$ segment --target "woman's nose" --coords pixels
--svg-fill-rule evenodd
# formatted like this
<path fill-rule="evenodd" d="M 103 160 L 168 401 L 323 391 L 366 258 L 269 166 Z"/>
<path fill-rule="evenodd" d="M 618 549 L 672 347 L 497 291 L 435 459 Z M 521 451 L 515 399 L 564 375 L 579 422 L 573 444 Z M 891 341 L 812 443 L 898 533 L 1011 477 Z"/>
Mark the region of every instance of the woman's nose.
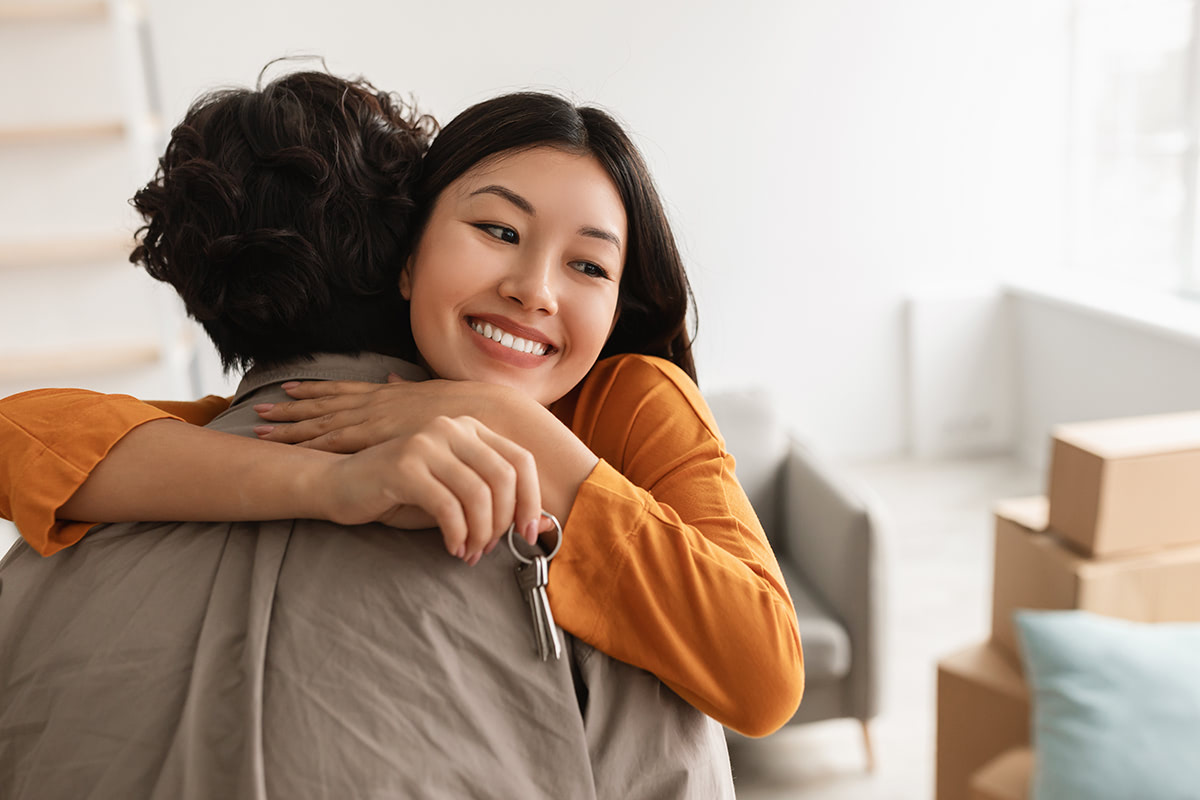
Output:
<path fill-rule="evenodd" d="M 547 256 L 537 255 L 519 260 L 505 276 L 498 287 L 501 295 L 521 305 L 524 310 L 535 311 L 543 311 L 550 314 L 556 314 L 558 310 L 557 294 L 553 286 L 556 273 L 555 260 Z"/>

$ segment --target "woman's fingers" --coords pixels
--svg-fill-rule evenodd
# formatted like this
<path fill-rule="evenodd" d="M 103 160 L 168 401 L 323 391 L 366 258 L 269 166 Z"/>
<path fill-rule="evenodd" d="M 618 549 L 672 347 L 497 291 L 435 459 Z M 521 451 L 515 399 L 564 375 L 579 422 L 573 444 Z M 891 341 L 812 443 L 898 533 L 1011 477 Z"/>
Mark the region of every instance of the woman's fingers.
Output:
<path fill-rule="evenodd" d="M 525 538 L 535 540 L 540 519 L 541 501 L 536 462 L 528 451 L 470 417 L 438 417 L 407 439 L 395 439 L 350 457 L 351 470 L 344 481 L 343 495 L 351 505 L 342 505 L 339 512 L 353 519 L 365 511 L 367 519 L 386 521 L 410 516 L 394 517 L 403 506 L 417 507 L 429 515 L 441 530 L 447 551 L 473 565 L 491 549 L 514 521 Z M 352 435 L 354 429 L 344 429 L 338 435 Z M 359 505 L 366 496 L 370 511 Z"/>
<path fill-rule="evenodd" d="M 542 505 L 540 494 L 540 483 L 535 460 L 529 451 L 481 424 L 479 433 L 482 440 L 497 451 L 513 469 L 515 478 L 513 510 L 510 515 L 497 517 L 501 522 L 505 520 L 501 534 L 506 532 L 509 523 L 515 523 L 519 534 L 531 544 L 536 542 L 540 526 Z"/>
<path fill-rule="evenodd" d="M 359 394 L 369 393 L 378 389 L 382 385 L 370 382 L 343 380 L 345 381 L 289 381 L 281 386 L 291 397 L 298 399 L 308 399 L 334 395 Z"/>
<path fill-rule="evenodd" d="M 346 381 L 297 383 L 297 390 L 315 391 L 326 387 L 351 390 L 350 394 L 333 394 L 272 404 L 260 404 L 254 407 L 264 422 L 255 428 L 255 432 L 261 439 L 290 444 L 304 444 L 310 448 L 341 453 L 352 453 L 414 431 L 410 421 L 396 411 L 400 397 L 375 393 L 385 385 Z M 404 411 L 402 401 L 399 410 Z"/>
<path fill-rule="evenodd" d="M 254 431 L 260 439 L 289 444 L 297 444 L 308 448 L 340 453 L 353 453 L 395 437 L 375 433 L 356 415 L 345 412 L 311 420 L 288 424 L 255 426 Z"/>
<path fill-rule="evenodd" d="M 463 417 L 453 419 L 442 417 L 435 420 L 413 439 L 413 447 L 420 452 L 431 473 L 456 499 L 465 523 L 465 531 L 442 528 L 448 551 L 458 552 L 460 543 L 468 564 L 475 564 L 504 534 L 515 519 L 524 536 L 526 529 L 533 530 L 536 540 L 536 521 L 540 519 L 541 501 L 536 464 L 530 453 L 473 418 Z M 440 520 L 446 514 L 440 510 L 429 509 Z"/>
<path fill-rule="evenodd" d="M 364 393 L 355 394 L 333 394 L 314 398 L 254 405 L 254 409 L 263 419 L 273 422 L 294 422 L 318 418 L 338 412 L 361 407 L 366 403 L 369 396 Z"/>
<path fill-rule="evenodd" d="M 365 425 L 351 425 L 344 428 L 337 428 L 323 434 L 314 432 L 310 434 L 303 430 L 299 431 L 290 430 L 294 426 L 281 426 L 280 438 L 275 438 L 272 433 L 259 437 L 296 444 L 301 447 L 329 452 L 349 454 L 358 452 L 379 443 L 378 437 L 372 436 Z"/>

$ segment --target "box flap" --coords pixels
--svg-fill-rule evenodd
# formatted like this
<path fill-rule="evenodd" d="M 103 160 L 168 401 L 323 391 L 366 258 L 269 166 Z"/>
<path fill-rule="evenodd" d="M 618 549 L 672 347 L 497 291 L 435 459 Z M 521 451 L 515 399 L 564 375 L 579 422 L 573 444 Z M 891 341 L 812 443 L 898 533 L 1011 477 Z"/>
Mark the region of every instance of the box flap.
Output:
<path fill-rule="evenodd" d="M 1049 511 L 1048 497 L 1043 496 L 1004 499 L 995 503 L 993 510 L 996 516 L 1011 521 L 1024 528 L 1037 532 L 1045 531 L 1048 527 Z"/>
<path fill-rule="evenodd" d="M 940 670 L 1007 695 L 1024 700 L 1028 697 L 1028 690 L 1018 669 L 986 642 L 969 646 L 943 658 L 937 663 Z"/>
<path fill-rule="evenodd" d="M 1056 426 L 1053 432 L 1054 438 L 1107 459 L 1127 458 L 1200 449 L 1200 412 L 1182 412 L 1178 413 L 1074 423 Z"/>

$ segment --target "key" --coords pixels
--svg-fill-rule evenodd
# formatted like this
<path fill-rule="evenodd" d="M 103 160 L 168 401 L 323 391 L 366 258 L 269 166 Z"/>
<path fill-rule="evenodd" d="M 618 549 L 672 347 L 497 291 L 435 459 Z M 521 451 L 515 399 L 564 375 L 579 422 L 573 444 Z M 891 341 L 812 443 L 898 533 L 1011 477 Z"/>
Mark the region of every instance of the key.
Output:
<path fill-rule="evenodd" d="M 557 660 L 561 658 L 561 644 L 545 589 L 548 583 L 548 573 L 549 559 L 543 555 L 537 555 L 527 564 L 522 564 L 516 568 L 518 584 L 530 608 L 538 652 L 541 660 L 546 661 L 552 657 Z"/>
<path fill-rule="evenodd" d="M 556 555 L 562 544 L 562 526 L 553 515 L 543 511 L 542 515 L 552 521 L 557 530 L 558 540 L 549 554 L 530 557 L 521 553 L 514 541 L 515 523 L 508 528 L 507 539 L 510 550 L 517 561 L 516 575 L 519 588 L 529 607 L 539 657 L 544 661 L 561 658 L 561 643 L 546 592 L 548 577 L 549 561 Z"/>

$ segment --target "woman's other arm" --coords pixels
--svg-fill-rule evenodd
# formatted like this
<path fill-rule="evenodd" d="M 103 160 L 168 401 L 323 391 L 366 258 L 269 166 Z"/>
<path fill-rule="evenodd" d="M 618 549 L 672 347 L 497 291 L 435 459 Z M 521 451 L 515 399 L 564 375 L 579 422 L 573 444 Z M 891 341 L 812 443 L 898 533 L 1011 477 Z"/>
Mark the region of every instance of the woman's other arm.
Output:
<path fill-rule="evenodd" d="M 228 406 L 224 398 L 210 397 L 191 403 L 167 403 L 160 409 L 124 395 L 103 395 L 79 389 L 50 389 L 27 392 L 0 399 L 0 515 L 15 522 L 28 544 L 45 556 L 76 543 L 99 518 L 78 516 L 84 523 L 55 517 L 118 442 L 134 430 L 151 421 L 179 417 L 202 425 Z"/>
<path fill-rule="evenodd" d="M 349 524 L 377 521 L 403 528 L 440 527 L 448 552 L 473 562 L 515 517 L 535 524 L 526 534 L 533 538 L 542 502 L 533 458 L 527 451 L 470 418 L 435 417 L 403 440 L 393 440 L 350 456 L 248 439 L 190 425 L 128 397 L 99 395 L 81 390 L 49 390 L 0 400 L 0 491 L 5 503 L 0 510 L 11 516 L 35 550 L 46 556 L 77 541 L 94 522 L 140 520 L 257 520 L 308 517 Z M 206 416 L 202 408 L 179 408 L 197 418 Z M 60 522 L 57 518 L 86 519 L 87 523 Z"/>
<path fill-rule="evenodd" d="M 671 363 L 643 356 L 619 356 L 600 362 L 580 389 L 572 415 L 572 428 L 602 459 L 577 496 L 549 584 L 556 619 L 567 630 L 606 653 L 654 673 L 683 698 L 731 728 L 756 737 L 775 731 L 789 720 L 800 701 L 804 685 L 803 658 L 794 609 L 762 527 L 733 474 L 733 462 L 695 385 Z"/>

